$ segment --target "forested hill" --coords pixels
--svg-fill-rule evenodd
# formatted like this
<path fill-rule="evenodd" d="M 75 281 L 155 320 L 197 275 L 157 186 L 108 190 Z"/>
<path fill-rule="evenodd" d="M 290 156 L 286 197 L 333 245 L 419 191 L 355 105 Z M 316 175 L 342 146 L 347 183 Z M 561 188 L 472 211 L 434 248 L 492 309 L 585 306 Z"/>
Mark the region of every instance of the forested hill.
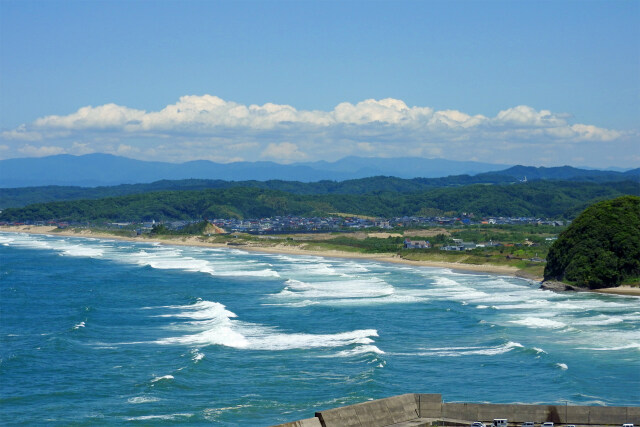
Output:
<path fill-rule="evenodd" d="M 619 182 L 599 184 L 579 182 L 551 182 L 541 181 L 510 185 L 475 185 L 441 188 L 411 193 L 402 193 L 387 191 L 374 194 L 335 194 L 303 195 L 268 189 L 243 187 L 220 189 L 154 192 L 93 200 L 84 200 L 35 204 L 22 208 L 6 208 L 0 215 L 0 221 L 50 220 L 91 221 L 103 220 L 126 221 L 215 218 L 253 218 L 283 215 L 325 216 L 337 213 L 355 214 L 389 218 L 397 216 L 431 216 L 447 213 L 471 212 L 481 216 L 517 216 L 559 218 L 571 218 L 593 202 L 627 194 L 640 195 L 640 186 L 633 182 Z"/>
<path fill-rule="evenodd" d="M 550 249 L 544 274 L 545 279 L 563 280 L 583 287 L 596 288 L 616 286 L 622 283 L 640 281 L 640 197 L 626 196 L 595 204 L 584 211 L 573 222 L 559 237 Z"/>
<path fill-rule="evenodd" d="M 474 184 L 510 185 L 519 182 L 526 177 L 529 182 L 540 180 L 567 180 L 583 182 L 621 182 L 626 180 L 640 183 L 640 169 L 623 172 L 594 171 L 574 168 L 566 166 L 553 168 L 515 166 L 506 170 L 475 175 L 461 175 L 438 178 L 419 178 L 407 179 L 380 176 L 342 181 L 325 180 L 316 182 L 305 182 L 276 180 L 262 181 L 235 181 L 192 179 L 171 181 L 164 180 L 146 184 L 127 184 L 95 188 L 55 186 L 12 188 L 0 188 L 0 209 L 26 206 L 30 204 L 57 201 L 104 198 L 161 191 L 224 189 L 246 187 L 282 191 L 293 194 L 321 195 L 334 194 L 377 194 L 387 192 L 410 193 L 421 192 L 432 189 L 446 187 L 456 187 Z"/>

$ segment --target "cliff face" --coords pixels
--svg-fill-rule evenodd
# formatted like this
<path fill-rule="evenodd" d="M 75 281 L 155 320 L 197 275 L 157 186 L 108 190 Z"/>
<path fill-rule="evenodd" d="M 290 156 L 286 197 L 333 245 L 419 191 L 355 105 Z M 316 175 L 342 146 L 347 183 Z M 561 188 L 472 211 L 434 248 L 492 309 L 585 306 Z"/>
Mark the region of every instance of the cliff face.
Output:
<path fill-rule="evenodd" d="M 593 289 L 617 286 L 624 283 L 637 281 L 640 277 L 640 197 L 624 196 L 618 198 L 597 203 L 588 208 L 576 218 L 573 222 L 560 236 L 550 249 L 544 274 L 545 280 L 558 280 Z"/>

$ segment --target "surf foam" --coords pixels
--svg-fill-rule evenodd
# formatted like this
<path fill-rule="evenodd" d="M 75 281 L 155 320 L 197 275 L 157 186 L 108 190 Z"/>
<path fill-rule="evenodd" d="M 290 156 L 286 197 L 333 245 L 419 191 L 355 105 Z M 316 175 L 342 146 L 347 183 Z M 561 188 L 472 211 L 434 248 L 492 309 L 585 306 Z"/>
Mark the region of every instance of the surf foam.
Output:
<path fill-rule="evenodd" d="M 198 333 L 158 339 L 155 343 L 165 345 L 177 344 L 182 345 L 221 345 L 233 348 L 270 351 L 279 350 L 322 348 L 327 347 L 341 347 L 359 344 L 369 344 L 373 343 L 372 337 L 378 336 L 377 331 L 372 329 L 360 330 L 331 334 L 287 333 L 281 332 L 276 328 L 236 320 L 237 315 L 227 309 L 223 304 L 209 301 L 199 301 L 194 304 L 182 306 L 172 306 L 160 307 L 174 312 L 156 315 L 160 317 L 189 320 L 187 324 L 189 328 L 198 327 L 202 329 Z M 175 325 L 180 329 L 180 324 Z"/>

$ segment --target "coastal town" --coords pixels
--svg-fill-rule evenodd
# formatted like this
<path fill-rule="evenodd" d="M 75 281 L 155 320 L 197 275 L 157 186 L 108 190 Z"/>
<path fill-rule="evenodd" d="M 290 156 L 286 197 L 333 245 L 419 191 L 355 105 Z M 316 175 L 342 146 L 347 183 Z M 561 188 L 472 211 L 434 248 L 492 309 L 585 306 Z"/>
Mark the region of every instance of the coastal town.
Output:
<path fill-rule="evenodd" d="M 227 218 L 207 219 L 210 223 L 218 228 L 220 233 L 276 234 L 299 233 L 349 232 L 375 229 L 384 230 L 431 227 L 498 225 L 543 225 L 557 227 L 566 226 L 571 222 L 544 218 L 522 217 L 495 217 L 477 218 L 472 214 L 465 214 L 457 217 L 425 217 L 409 216 L 389 218 L 374 218 L 355 216 L 310 217 L 290 216 L 279 216 L 263 218 L 251 218 L 247 219 Z M 151 231 L 153 227 L 162 224 L 168 229 L 178 231 L 201 220 L 186 220 L 162 222 L 153 220 L 141 222 L 134 221 L 93 223 L 52 220 L 43 221 L 0 222 L 0 226 L 15 226 L 24 225 L 68 227 L 82 227 L 103 228 L 115 230 L 120 229 L 135 229 L 142 233 Z"/>

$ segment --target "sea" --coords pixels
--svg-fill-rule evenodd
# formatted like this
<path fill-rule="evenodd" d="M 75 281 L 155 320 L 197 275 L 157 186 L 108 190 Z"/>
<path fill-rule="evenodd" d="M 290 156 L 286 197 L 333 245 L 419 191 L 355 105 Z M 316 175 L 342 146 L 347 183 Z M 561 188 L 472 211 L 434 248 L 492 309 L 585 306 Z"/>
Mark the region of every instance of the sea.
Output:
<path fill-rule="evenodd" d="M 604 405 L 637 405 L 640 400 L 640 298 L 589 293 L 553 293 L 520 278 L 361 260 L 249 252 L 237 249 L 178 246 L 86 238 L 0 233 L 0 425 L 158 425 L 197 424 L 266 426 L 313 416 L 315 411 L 406 393 L 441 393 L 444 401 L 469 402 Z"/>

